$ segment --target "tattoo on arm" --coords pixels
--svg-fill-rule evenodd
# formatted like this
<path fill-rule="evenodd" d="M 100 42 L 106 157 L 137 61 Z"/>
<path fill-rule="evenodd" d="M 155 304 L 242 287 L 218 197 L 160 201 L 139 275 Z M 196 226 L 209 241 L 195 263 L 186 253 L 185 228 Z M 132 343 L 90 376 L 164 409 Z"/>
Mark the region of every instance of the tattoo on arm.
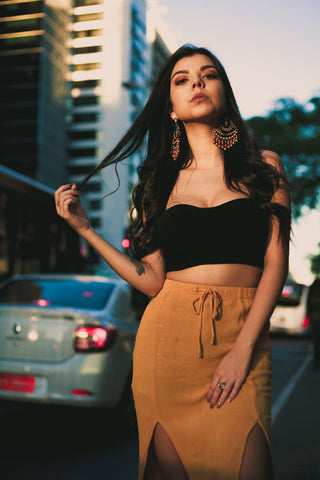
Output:
<path fill-rule="evenodd" d="M 130 257 L 130 261 L 136 266 L 136 270 L 139 276 L 140 276 L 145 273 L 145 269 L 143 263 L 135 259 Z"/>

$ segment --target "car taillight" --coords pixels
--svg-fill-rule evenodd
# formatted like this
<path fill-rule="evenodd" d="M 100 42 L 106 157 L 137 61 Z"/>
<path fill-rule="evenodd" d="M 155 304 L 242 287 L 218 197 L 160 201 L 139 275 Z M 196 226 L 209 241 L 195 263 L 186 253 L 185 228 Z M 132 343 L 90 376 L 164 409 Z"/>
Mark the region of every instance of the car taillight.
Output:
<path fill-rule="evenodd" d="M 304 319 L 302 323 L 302 327 L 305 328 L 309 327 L 310 323 L 310 321 L 309 317 L 305 316 L 307 317 L 304 317 Z"/>
<path fill-rule="evenodd" d="M 109 327 L 105 328 L 103 327 L 89 326 L 82 326 L 78 327 L 75 333 L 75 348 L 76 352 L 81 353 L 88 353 L 104 351 L 109 349 L 113 344 L 118 334 L 118 330 L 113 327 Z"/>

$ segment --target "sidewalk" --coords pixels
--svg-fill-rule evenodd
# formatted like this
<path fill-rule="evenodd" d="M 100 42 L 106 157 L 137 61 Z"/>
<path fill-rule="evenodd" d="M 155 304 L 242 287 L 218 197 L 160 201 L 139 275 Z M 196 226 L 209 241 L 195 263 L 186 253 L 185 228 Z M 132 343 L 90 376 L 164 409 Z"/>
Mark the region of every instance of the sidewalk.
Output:
<path fill-rule="evenodd" d="M 283 407 L 280 413 L 276 419 L 272 428 L 272 441 L 273 455 L 276 474 L 276 480 L 320 480 L 320 369 L 315 370 L 312 361 L 298 381 L 288 400 Z"/>

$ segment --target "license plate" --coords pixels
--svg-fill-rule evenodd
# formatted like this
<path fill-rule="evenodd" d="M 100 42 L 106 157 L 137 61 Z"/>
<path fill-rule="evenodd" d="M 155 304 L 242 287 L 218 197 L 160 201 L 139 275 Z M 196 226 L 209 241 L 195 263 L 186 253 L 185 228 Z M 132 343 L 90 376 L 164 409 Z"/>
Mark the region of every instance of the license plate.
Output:
<path fill-rule="evenodd" d="M 19 392 L 30 393 L 34 393 L 36 380 L 34 377 L 22 375 L 0 373 L 0 390 Z"/>

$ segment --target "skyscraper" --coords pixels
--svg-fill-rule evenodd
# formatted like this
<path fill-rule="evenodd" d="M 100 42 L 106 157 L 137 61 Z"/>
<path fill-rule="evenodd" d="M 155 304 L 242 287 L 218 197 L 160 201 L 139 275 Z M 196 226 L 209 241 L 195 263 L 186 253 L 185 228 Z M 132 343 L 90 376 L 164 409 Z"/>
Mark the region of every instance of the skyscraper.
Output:
<path fill-rule="evenodd" d="M 54 188 L 63 183 L 72 182 L 79 183 L 112 149 L 128 129 L 143 107 L 148 93 L 161 64 L 170 53 L 162 37 L 156 32 L 150 44 L 147 38 L 147 9 L 146 0 L 5 0 L 0 2 L 0 86 L 2 115 L 0 121 L 0 134 L 3 147 L 0 162 L 6 166 Z M 112 195 L 102 198 L 118 188 L 118 179 L 113 167 L 108 168 L 88 181 L 82 192 L 91 225 L 117 248 L 121 248 L 128 221 L 128 212 L 132 187 L 138 181 L 137 170 L 144 154 L 140 150 L 118 166 L 120 188 Z M 104 272 L 109 270 L 102 262 L 98 269 Z"/>
<path fill-rule="evenodd" d="M 74 0 L 70 62 L 70 79 L 72 86 L 72 113 L 69 126 L 69 164 L 70 180 L 77 183 L 101 161 L 104 157 L 117 143 L 141 110 L 145 101 L 146 69 L 146 6 L 144 0 Z M 102 197 L 116 189 L 118 185 L 113 167 L 108 168 L 99 176 L 91 177 L 84 189 L 91 225 L 117 247 L 121 247 L 128 215 L 129 193 L 136 178 L 136 168 L 141 160 L 138 153 L 118 167 L 120 187 L 117 192 L 101 201 Z"/>
<path fill-rule="evenodd" d="M 66 150 L 67 134 L 65 116 L 65 103 L 68 96 L 67 71 L 67 61 L 70 14 L 70 0 L 7 0 L 0 3 L 0 99 L 1 116 L 0 120 L 1 156 L 0 162 L 8 167 L 53 187 L 57 187 L 63 178 L 67 178 L 66 161 Z"/>

